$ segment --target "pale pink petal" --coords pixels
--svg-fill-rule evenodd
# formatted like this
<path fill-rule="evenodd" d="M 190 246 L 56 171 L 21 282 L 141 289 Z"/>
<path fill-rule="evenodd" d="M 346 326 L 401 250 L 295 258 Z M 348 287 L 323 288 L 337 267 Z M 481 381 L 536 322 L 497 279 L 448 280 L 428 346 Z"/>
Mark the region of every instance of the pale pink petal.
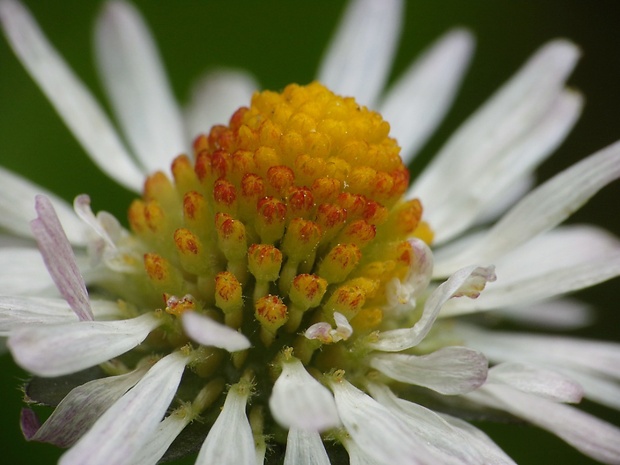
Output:
<path fill-rule="evenodd" d="M 85 321 L 94 320 L 85 283 L 76 262 L 75 256 L 52 205 L 48 198 L 38 195 L 36 199 L 35 207 L 38 215 L 37 219 L 31 221 L 31 226 L 47 268 L 61 294 L 67 301 L 80 320 Z"/>
<path fill-rule="evenodd" d="M 130 464 L 133 458 L 141 449 L 155 431 L 174 397 L 188 361 L 189 357 L 179 352 L 175 352 L 159 360 L 136 385 L 103 414 L 91 429 L 68 451 L 61 458 L 58 465 L 107 465 L 112 464 L 121 465 Z"/>
<path fill-rule="evenodd" d="M 142 378 L 147 370 L 147 366 L 123 375 L 107 377 L 88 382 L 71 390 L 60 403 L 41 427 L 29 440 L 48 442 L 61 447 L 66 448 L 72 445 L 98 420 L 100 416 Z"/>

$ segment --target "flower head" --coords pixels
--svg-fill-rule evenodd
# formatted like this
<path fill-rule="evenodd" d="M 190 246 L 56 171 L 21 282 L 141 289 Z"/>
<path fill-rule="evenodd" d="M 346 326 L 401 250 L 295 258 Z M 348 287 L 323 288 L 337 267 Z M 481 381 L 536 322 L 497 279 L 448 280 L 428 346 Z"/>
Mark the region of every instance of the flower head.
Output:
<path fill-rule="evenodd" d="M 314 83 L 288 85 L 280 92 L 260 91 L 227 117 L 228 123 L 205 127 L 189 141 L 145 27 L 134 9 L 125 3 L 109 2 L 97 27 L 98 56 L 115 111 L 135 157 L 124 146 L 99 106 L 47 43 L 24 7 L 12 0 L 0 2 L 0 16 L 12 47 L 95 161 L 122 184 L 142 194 L 128 206 L 128 229 L 107 212 L 93 214 L 87 194 L 76 197 L 73 216 L 60 199 L 37 195 L 32 231 L 49 274 L 44 291 L 0 297 L 1 327 L 16 362 L 41 378 L 66 376 L 98 366 L 88 381 L 72 389 L 42 425 L 32 410 L 23 410 L 22 429 L 27 438 L 68 447 L 60 464 L 156 463 L 167 454 L 178 454 L 177 437 L 185 439 L 185 453 L 198 451 L 196 463 L 252 464 L 270 461 L 269 449 L 283 451 L 284 463 L 329 463 L 328 453 L 346 450 L 352 463 L 513 463 L 484 433 L 446 411 L 503 411 L 550 430 L 589 456 L 609 464 L 620 461 L 620 430 L 570 406 L 585 396 L 617 408 L 620 350 L 617 344 L 492 331 L 488 326 L 465 321 L 461 315 L 522 305 L 538 308 L 542 302 L 620 274 L 619 242 L 598 230 L 555 227 L 601 188 L 620 176 L 620 147 L 612 144 L 515 201 L 535 167 L 563 137 L 578 116 L 581 98 L 563 84 L 578 57 L 574 45 L 560 40 L 543 47 L 506 86 L 464 125 L 411 186 L 406 165 L 446 108 L 469 54 L 472 39 L 463 30 L 448 34 L 377 104 L 394 43 L 401 2 L 353 1 Z M 492 227 L 460 237 L 502 206 L 514 204 Z M 409 119 L 411 102 L 432 108 L 428 120 L 417 125 Z M 36 190 L 7 172 L 4 176 L 25 192 Z M 368 53 L 387 64 L 367 67 Z M 587 243 L 588 251 L 565 255 Z M 11 219 L 11 231 L 24 232 Z"/>

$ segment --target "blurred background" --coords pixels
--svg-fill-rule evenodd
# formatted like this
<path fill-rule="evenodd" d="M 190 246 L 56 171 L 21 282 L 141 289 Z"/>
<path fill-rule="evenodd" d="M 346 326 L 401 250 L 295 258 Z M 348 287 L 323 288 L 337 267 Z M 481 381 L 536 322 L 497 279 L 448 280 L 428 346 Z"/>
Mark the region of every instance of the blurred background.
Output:
<path fill-rule="evenodd" d="M 483 0 L 416 0 L 407 2 L 403 32 L 392 75 L 393 80 L 423 48 L 452 27 L 464 26 L 477 36 L 477 51 L 453 109 L 413 166 L 414 175 L 446 139 L 448 135 L 527 59 L 542 43 L 557 37 L 568 37 L 583 48 L 583 59 L 569 82 L 586 96 L 586 106 L 580 121 L 556 154 L 539 169 L 541 181 L 580 159 L 620 138 L 620 4 L 615 0 L 563 0 L 490 2 Z M 345 0 L 263 1 L 141 0 L 134 2 L 145 16 L 155 36 L 168 71 L 176 97 L 186 103 L 193 81 L 207 70 L 222 67 L 248 69 L 265 88 L 279 90 L 290 82 L 307 83 L 313 79 L 319 60 L 344 8 Z M 70 200 L 82 192 L 90 193 L 95 210 L 108 210 L 123 219 L 132 195 L 101 174 L 91 162 L 14 57 L 5 41 L 0 39 L 0 163 Z M 92 58 L 92 26 L 101 4 L 95 1 L 69 0 L 46 2 L 26 1 L 48 37 L 94 93 L 104 101 Z M 0 437 L 3 445 L 2 462 L 15 465 L 55 463 L 61 452 L 49 445 L 26 443 L 17 427 L 22 394 L 17 387 L 27 374 L 15 366 L 8 355 L 0 356 Z M 527 464 L 594 464 L 552 435 L 534 428 L 511 425 L 481 425 L 517 462 Z M 592 326 L 573 333 L 580 336 L 620 341 L 620 320 L 617 299 L 618 279 L 576 295 L 600 308 L 599 318 Z M 602 224 L 620 236 L 620 181 L 602 191 L 569 221 Z M 585 408 L 620 426 L 620 415 L 587 403 Z"/>

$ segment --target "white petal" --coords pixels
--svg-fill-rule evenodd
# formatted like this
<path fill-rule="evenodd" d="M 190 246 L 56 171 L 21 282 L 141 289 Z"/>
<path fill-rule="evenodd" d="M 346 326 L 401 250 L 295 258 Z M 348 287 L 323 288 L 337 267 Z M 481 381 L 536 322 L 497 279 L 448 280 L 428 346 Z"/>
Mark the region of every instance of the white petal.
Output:
<path fill-rule="evenodd" d="M 0 294 L 7 294 L 18 295 L 22 294 L 35 295 L 40 294 L 44 292 L 58 294 L 56 287 L 43 261 L 40 251 L 35 248 L 13 247 L 0 249 Z"/>
<path fill-rule="evenodd" d="M 494 222 L 519 200 L 534 188 L 536 182 L 536 178 L 535 174 L 521 176 L 513 182 L 513 184 L 508 186 L 493 199 L 493 203 L 476 219 L 475 225 L 486 225 Z"/>
<path fill-rule="evenodd" d="M 192 311 L 185 311 L 182 316 L 182 322 L 184 330 L 190 338 L 203 345 L 217 347 L 232 352 L 248 349 L 251 345 L 250 341 L 241 333 L 226 325 L 219 323 L 208 317 Z"/>
<path fill-rule="evenodd" d="M 151 34 L 137 10 L 130 3 L 120 2 L 106 2 L 97 21 L 95 31 L 95 48 L 97 61 L 104 85 L 109 96 L 115 113 L 133 150 L 146 170 L 150 172 L 157 170 L 167 170 L 173 158 L 178 155 L 186 152 L 187 148 L 181 114 L 173 95 Z"/>
<path fill-rule="evenodd" d="M 496 385 L 488 385 L 485 389 L 495 399 L 494 405 L 503 409 L 555 434 L 585 454 L 597 460 L 605 463 L 616 464 L 620 463 L 620 429 L 593 416 L 569 406 L 551 401 L 504 386 Z"/>
<path fill-rule="evenodd" d="M 131 461 L 131 465 L 156 465 L 172 443 L 188 424 L 192 417 L 182 409 L 174 411 L 163 420 L 159 424 L 157 428 L 144 445 L 139 449 L 138 453 Z"/>
<path fill-rule="evenodd" d="M 74 210 L 78 217 L 87 225 L 102 239 L 110 246 L 114 248 L 114 241 L 111 236 L 94 214 L 90 206 L 90 197 L 85 194 L 81 194 L 74 199 Z"/>
<path fill-rule="evenodd" d="M 105 465 L 113 463 L 119 465 L 129 464 L 156 429 L 173 399 L 189 358 L 179 352 L 174 352 L 157 362 L 135 386 L 109 409 L 104 414 L 86 434 L 68 451 L 60 458 L 59 465 L 75 465 L 87 463 L 91 465 Z"/>
<path fill-rule="evenodd" d="M 75 314 L 64 300 L 51 298 L 17 297 L 11 296 L 0 296 L 0 334 L 7 336 L 11 330 L 22 325 L 52 324 L 56 323 L 75 322 L 79 321 Z"/>
<path fill-rule="evenodd" d="M 562 367 L 557 370 L 581 385 L 584 391 L 585 397 L 591 400 L 615 409 L 620 411 L 620 383 L 612 378 L 595 373 L 590 372 L 586 369 L 577 369 Z"/>
<path fill-rule="evenodd" d="M 308 431 L 298 428 L 291 428 L 287 436 L 286 451 L 284 461 L 284 465 L 331 465 L 326 452 L 321 438 L 318 432 L 314 431 Z"/>
<path fill-rule="evenodd" d="M 515 462 L 490 438 L 483 432 L 468 422 L 446 414 L 440 414 L 441 417 L 454 428 L 458 430 L 463 434 L 468 436 L 467 442 L 476 449 L 486 459 L 481 463 L 500 464 L 510 464 L 514 465 Z"/>
<path fill-rule="evenodd" d="M 0 184 L 3 188 L 0 192 L 0 226 L 16 234 L 26 237 L 33 237 L 29 225 L 34 216 L 34 196 L 41 194 L 49 198 L 55 209 L 71 243 L 78 246 L 85 245 L 85 229 L 67 203 L 62 199 L 45 189 L 14 173 L 0 167 Z"/>
<path fill-rule="evenodd" d="M 350 465 L 387 465 L 383 463 L 376 460 L 372 457 L 367 454 L 352 440 L 347 436 L 342 439 L 342 442 L 347 451 L 349 455 Z"/>
<path fill-rule="evenodd" d="M 458 29 L 450 32 L 439 40 L 407 69 L 403 75 L 390 87 L 379 109 L 385 120 L 390 122 L 390 136 L 395 138 L 401 147 L 403 160 L 406 165 L 411 161 L 419 148 L 423 145 L 444 116 L 453 101 L 455 95 L 474 48 L 474 39 L 468 31 Z"/>
<path fill-rule="evenodd" d="M 207 134 L 212 126 L 218 124 L 228 124 L 229 119 L 239 107 L 249 105 L 254 92 L 259 89 L 259 85 L 253 77 L 246 73 L 241 71 L 221 69 L 210 73 L 204 76 L 193 86 L 191 100 L 185 111 L 185 118 L 187 130 L 187 137 L 192 141 L 198 134 Z"/>
<path fill-rule="evenodd" d="M 319 431 L 335 427 L 340 424 L 334 399 L 330 391 L 309 374 L 299 360 L 292 358 L 281 364 L 282 372 L 274 384 L 269 404 L 273 416 L 279 424 L 285 427 Z"/>
<path fill-rule="evenodd" d="M 582 97 L 573 91 L 564 91 L 550 105 L 546 112 L 538 118 L 527 122 L 528 128 L 524 134 L 515 135 L 510 133 L 505 138 L 499 137 L 492 146 L 486 139 L 487 151 L 494 153 L 491 159 L 483 161 L 471 178 L 460 176 L 450 184 L 450 202 L 438 203 L 433 198 L 430 206 L 424 205 L 427 218 L 435 232 L 435 242 L 441 243 L 456 236 L 467 229 L 495 205 L 496 199 L 520 180 L 529 178 L 534 170 L 559 144 L 563 140 L 575 123 L 581 110 L 583 101 Z"/>
<path fill-rule="evenodd" d="M 31 221 L 31 227 L 38 244 L 46 266 L 58 289 L 80 320 L 87 321 L 94 320 L 85 283 L 76 262 L 75 256 L 51 203 L 46 197 L 39 195 L 35 197 L 35 207 L 38 217 Z"/>
<path fill-rule="evenodd" d="M 451 257 L 442 257 L 440 264 L 438 259 L 436 274 L 440 275 L 447 270 L 458 267 L 460 263 L 469 263 L 473 261 L 490 261 L 516 248 L 537 235 L 550 229 L 562 222 L 584 204 L 597 192 L 607 184 L 620 177 L 620 142 L 617 142 L 565 170 L 540 186 L 525 197 L 516 205 L 482 238 L 462 253 Z"/>
<path fill-rule="evenodd" d="M 249 392 L 249 386 L 237 384 L 231 387 L 227 395 L 225 403 L 217 419 L 211 428 L 196 460 L 196 465 L 209 465 L 214 464 L 231 465 L 244 464 L 251 465 L 256 464 L 256 456 L 253 435 L 246 413 L 246 408 Z M 231 442 L 231 434 L 234 434 L 234 443 Z"/>
<path fill-rule="evenodd" d="M 479 387 L 485 382 L 487 375 L 488 363 L 486 358 L 480 352 L 464 347 L 445 347 L 427 355 L 419 356 L 403 354 L 377 354 L 371 357 L 369 365 L 395 380 L 407 383 L 426 387 L 445 395 L 463 394 Z"/>
<path fill-rule="evenodd" d="M 542 328 L 554 330 L 570 330 L 580 328 L 591 324 L 595 318 L 593 312 L 591 305 L 571 299 L 556 299 L 523 306 L 505 307 L 495 311 L 500 317 L 517 322 L 521 325 L 527 325 L 538 328 Z"/>
<path fill-rule="evenodd" d="M 496 268 L 499 278 L 497 282 L 489 286 L 476 302 L 455 301 L 447 304 L 442 311 L 442 316 L 446 316 L 481 310 L 496 309 L 508 305 L 522 305 L 562 295 L 568 292 L 588 287 L 620 275 L 620 241 L 605 231 L 593 227 L 573 226 L 554 230 L 535 238 L 512 252 L 496 260 Z"/>
<path fill-rule="evenodd" d="M 355 97 L 358 103 L 372 107 L 384 86 L 391 66 L 402 24 L 403 2 L 399 0 L 355 0 L 350 3 L 322 62 L 316 79 L 338 94 Z"/>
<path fill-rule="evenodd" d="M 406 424 L 387 408 L 359 390 L 344 379 L 332 382 L 331 386 L 334 392 L 336 403 L 341 420 L 352 439 L 362 451 L 380 463 L 405 465 L 409 464 L 436 463 L 435 459 L 426 448 L 423 443 L 411 434 Z"/>
<path fill-rule="evenodd" d="M 0 335 L 8 335 L 10 331 L 19 326 L 45 325 L 59 323 L 78 322 L 78 318 L 70 308 L 65 300 L 51 297 L 32 297 L 0 296 Z M 116 302 L 101 300 L 90 301 L 96 320 L 109 319 L 117 319 L 122 317 L 122 312 Z"/>
<path fill-rule="evenodd" d="M 88 321 L 42 326 L 24 326 L 14 329 L 11 333 L 8 344 L 16 362 L 26 369 L 40 376 L 52 377 L 72 373 L 102 363 L 126 352 L 142 342 L 150 332 L 162 322 L 151 314 L 145 314 L 133 319 L 116 321 Z"/>
<path fill-rule="evenodd" d="M 453 297 L 463 295 L 464 287 L 469 287 L 472 280 L 478 283 L 475 287 L 479 288 L 492 278 L 492 268 L 486 268 L 471 266 L 460 270 L 453 274 L 450 278 L 435 289 L 425 303 L 423 313 L 413 327 L 385 331 L 379 334 L 378 340 L 367 344 L 371 349 L 389 352 L 398 352 L 415 346 L 428 334 L 440 311 L 444 304 Z M 471 289 L 466 289 L 467 293 L 471 293 Z"/>
<path fill-rule="evenodd" d="M 539 368 L 535 366 L 518 363 L 502 363 L 495 366 L 489 370 L 489 382 L 506 384 L 520 391 L 525 392 L 556 401 L 560 402 L 579 403 L 583 396 L 583 388 L 576 382 L 556 372 Z"/>
<path fill-rule="evenodd" d="M 600 373 L 620 380 L 620 344 L 611 342 L 580 339 L 567 337 L 516 333 L 512 332 L 489 331 L 460 323 L 454 327 L 455 335 L 461 338 L 465 345 L 479 350 L 485 354 L 490 361 L 496 362 L 507 361 L 529 363 L 537 365 L 564 367 Z"/>
<path fill-rule="evenodd" d="M 0 3 L 0 18 L 7 37 L 17 56 L 52 104 L 88 154 L 101 170 L 126 187 L 135 191 L 141 191 L 143 176 L 125 149 L 112 125 L 92 95 L 73 73 L 47 40 L 28 11 L 18 1 L 8 0 Z"/>
<path fill-rule="evenodd" d="M 564 81 L 574 66 L 578 57 L 578 50 L 574 45 L 565 41 L 556 41 L 548 44 L 539 50 L 518 73 L 507 83 L 455 133 L 416 181 L 412 190 L 415 197 L 421 198 L 425 205 L 425 210 L 431 220 L 435 212 L 441 212 L 440 207 L 460 193 L 464 186 L 468 188 L 475 184 L 480 173 L 497 159 L 497 154 L 528 133 L 548 110 L 563 87 Z M 440 236 L 434 240 L 441 240 L 441 230 L 437 230 Z"/>
<path fill-rule="evenodd" d="M 76 442 L 96 421 L 100 416 L 140 380 L 147 370 L 146 366 L 123 375 L 107 377 L 88 382 L 71 390 L 55 409 L 51 415 L 31 439 L 43 442 L 49 442 L 60 447 L 67 448 Z"/>
<path fill-rule="evenodd" d="M 396 397 L 386 385 L 373 384 L 368 385 L 372 395 L 382 404 L 389 408 L 401 418 L 407 425 L 411 434 L 417 436 L 432 448 L 437 455 L 449 463 L 452 458 L 459 464 L 469 464 L 473 465 L 486 464 L 513 464 L 514 462 L 479 431 L 474 434 L 470 431 L 465 431 L 454 426 L 435 412 L 420 405 Z M 485 439 L 480 438 L 481 434 Z"/>

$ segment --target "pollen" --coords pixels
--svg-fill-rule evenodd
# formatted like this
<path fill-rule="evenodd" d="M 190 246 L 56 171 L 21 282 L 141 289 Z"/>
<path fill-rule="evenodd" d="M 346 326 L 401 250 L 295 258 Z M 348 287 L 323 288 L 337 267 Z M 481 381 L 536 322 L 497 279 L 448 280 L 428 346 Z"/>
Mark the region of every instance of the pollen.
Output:
<path fill-rule="evenodd" d="M 416 262 L 411 241 L 414 237 L 430 242 L 433 234 L 423 218 L 423 207 L 417 199 L 403 200 L 409 181 L 408 169 L 402 163 L 396 141 L 389 136 L 389 125 L 380 115 L 356 103 L 352 98 L 337 96 L 317 82 L 305 86 L 289 85 L 280 93 L 268 91 L 255 93 L 248 107 L 239 108 L 225 125 L 218 125 L 194 140 L 192 155 L 179 155 L 171 165 L 172 179 L 158 171 L 146 180 L 143 198 L 133 202 L 129 210 L 129 223 L 144 255 L 145 292 L 153 290 L 173 322 L 166 332 L 166 342 L 188 343 L 177 320 L 190 308 L 245 334 L 253 346 L 228 360 L 209 348 L 208 369 L 201 365 L 199 376 L 216 369 L 219 364 L 230 363 L 226 376 L 258 370 L 253 350 L 262 348 L 272 356 L 291 346 L 295 357 L 311 364 L 322 344 L 329 344 L 320 357 L 322 361 L 347 359 L 337 346 L 396 324 L 390 321 L 389 304 L 394 280 L 405 280 Z M 348 370 L 353 368 L 344 362 L 339 367 Z M 233 377 L 226 382 L 239 382 Z"/>

